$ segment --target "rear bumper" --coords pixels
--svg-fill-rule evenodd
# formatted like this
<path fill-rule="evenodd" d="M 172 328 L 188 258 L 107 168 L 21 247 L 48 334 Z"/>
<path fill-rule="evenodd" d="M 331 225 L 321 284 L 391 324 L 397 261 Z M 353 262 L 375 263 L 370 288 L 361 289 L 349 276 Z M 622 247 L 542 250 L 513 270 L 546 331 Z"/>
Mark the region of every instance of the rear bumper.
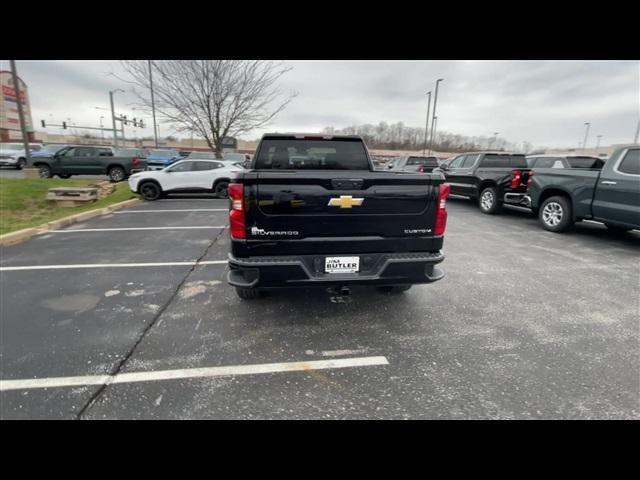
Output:
<path fill-rule="evenodd" d="M 512 205 L 527 207 L 531 208 L 531 199 L 529 195 L 525 193 L 506 193 L 503 199 L 504 203 Z"/>
<path fill-rule="evenodd" d="M 229 272 L 227 278 L 229 284 L 236 287 L 253 288 L 301 287 L 343 285 L 393 285 L 431 283 L 442 279 L 445 273 L 434 266 L 444 260 L 444 255 L 439 252 L 425 252 L 421 253 L 369 253 L 359 255 L 361 264 L 360 272 L 351 274 L 324 274 L 324 264 L 326 255 L 311 255 L 238 258 L 229 253 Z"/>

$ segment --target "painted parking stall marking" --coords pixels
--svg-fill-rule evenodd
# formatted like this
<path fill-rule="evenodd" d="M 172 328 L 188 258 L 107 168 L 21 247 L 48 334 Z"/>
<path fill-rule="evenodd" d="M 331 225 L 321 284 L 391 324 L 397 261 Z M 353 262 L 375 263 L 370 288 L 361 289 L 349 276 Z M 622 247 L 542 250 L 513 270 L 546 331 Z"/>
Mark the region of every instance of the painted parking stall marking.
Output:
<path fill-rule="evenodd" d="M 226 209 L 216 209 L 213 208 L 209 209 L 164 209 L 142 210 L 125 210 L 112 212 L 115 214 L 120 214 L 143 213 L 154 213 L 177 212 L 216 212 L 218 211 L 223 212 L 228 212 L 228 208 Z"/>
<path fill-rule="evenodd" d="M 388 360 L 383 356 L 366 357 L 296 362 L 210 367 L 156 371 L 123 373 L 114 375 L 81 376 L 7 380 L 0 380 L 0 391 L 51 388 L 67 387 L 91 385 L 105 385 L 195 378 L 248 375 L 286 372 L 320 370 L 370 366 L 389 365 Z"/>
<path fill-rule="evenodd" d="M 136 231 L 159 230 L 183 230 L 206 229 L 224 229 L 228 226 L 168 226 L 166 227 L 127 227 L 109 228 L 77 229 L 55 230 L 48 231 L 47 233 L 52 233 L 56 234 L 65 233 L 75 233 L 98 232 L 121 231 Z"/>
<path fill-rule="evenodd" d="M 202 261 L 170 262 L 131 263 L 92 264 L 51 265 L 22 266 L 0 267 L 0 271 L 17 271 L 40 270 L 71 269 L 109 268 L 153 267 L 182 266 L 191 266 L 227 264 L 228 260 L 204 260 Z"/>

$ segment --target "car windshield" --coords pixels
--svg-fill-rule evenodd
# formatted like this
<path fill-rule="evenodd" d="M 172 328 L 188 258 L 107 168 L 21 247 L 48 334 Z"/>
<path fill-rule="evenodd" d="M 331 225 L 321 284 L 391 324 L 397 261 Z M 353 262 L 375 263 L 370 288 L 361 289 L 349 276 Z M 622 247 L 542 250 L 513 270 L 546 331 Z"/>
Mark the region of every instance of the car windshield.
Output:
<path fill-rule="evenodd" d="M 591 157 L 567 157 L 567 160 L 572 168 L 597 169 L 602 169 L 605 163 L 602 159 Z"/>
<path fill-rule="evenodd" d="M 353 139 L 349 138 L 328 140 L 290 137 L 281 138 L 266 138 L 261 143 L 256 162 L 256 169 L 310 169 L 333 170 L 371 170 L 363 142 L 359 139 Z"/>
<path fill-rule="evenodd" d="M 48 153 L 55 153 L 59 150 L 65 147 L 65 145 L 47 145 L 43 147 L 43 150 L 47 152 Z"/>
<path fill-rule="evenodd" d="M 24 146 L 20 144 L 0 144 L 0 148 L 3 150 L 20 150 L 24 149 Z"/>
<path fill-rule="evenodd" d="M 245 158 L 244 154 L 236 153 L 228 153 L 223 155 L 223 159 L 225 160 L 232 161 L 245 160 Z"/>
<path fill-rule="evenodd" d="M 215 154 L 211 152 L 191 152 L 188 157 L 188 158 L 207 159 L 215 160 L 216 158 Z"/>
<path fill-rule="evenodd" d="M 176 152 L 168 150 L 152 150 L 149 155 L 149 156 L 158 157 L 164 157 L 168 158 L 176 156 Z"/>

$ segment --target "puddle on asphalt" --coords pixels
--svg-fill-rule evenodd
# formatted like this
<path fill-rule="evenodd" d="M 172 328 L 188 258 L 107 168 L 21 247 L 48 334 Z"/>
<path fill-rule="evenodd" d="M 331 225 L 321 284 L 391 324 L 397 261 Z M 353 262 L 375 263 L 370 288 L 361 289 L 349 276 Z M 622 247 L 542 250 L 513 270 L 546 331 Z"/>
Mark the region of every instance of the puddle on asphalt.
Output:
<path fill-rule="evenodd" d="M 100 300 L 100 297 L 96 295 L 86 294 L 76 294 L 72 295 L 66 295 L 49 299 L 42 302 L 42 305 L 54 311 L 73 312 L 84 312 L 90 310 L 96 306 Z"/>

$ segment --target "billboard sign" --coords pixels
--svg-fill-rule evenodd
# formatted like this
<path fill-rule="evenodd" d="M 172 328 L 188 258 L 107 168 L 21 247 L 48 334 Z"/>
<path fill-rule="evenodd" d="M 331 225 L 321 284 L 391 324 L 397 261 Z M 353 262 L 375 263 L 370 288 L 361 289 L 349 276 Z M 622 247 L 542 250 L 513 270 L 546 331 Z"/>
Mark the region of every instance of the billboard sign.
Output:
<path fill-rule="evenodd" d="M 20 130 L 20 124 L 16 91 L 13 81 L 12 75 L 10 71 L 0 71 L 0 87 L 1 91 L 0 106 L 0 129 L 15 130 Z M 34 132 L 31 116 L 31 112 L 27 89 L 23 81 L 19 79 L 20 85 L 20 96 L 25 118 L 26 128 L 28 132 Z"/>

